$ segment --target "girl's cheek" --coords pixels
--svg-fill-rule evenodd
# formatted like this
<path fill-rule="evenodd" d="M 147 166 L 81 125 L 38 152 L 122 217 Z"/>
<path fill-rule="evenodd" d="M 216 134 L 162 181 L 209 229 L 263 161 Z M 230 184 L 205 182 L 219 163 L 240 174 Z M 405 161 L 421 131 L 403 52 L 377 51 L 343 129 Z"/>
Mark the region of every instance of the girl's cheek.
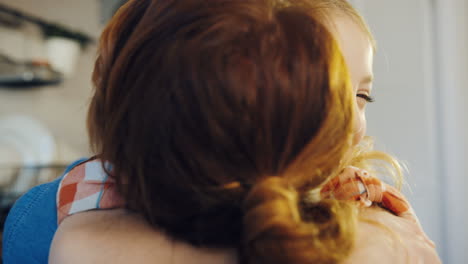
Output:
<path fill-rule="evenodd" d="M 363 109 L 359 109 L 358 107 L 355 117 L 355 125 L 354 138 L 353 142 L 355 145 L 359 144 L 364 137 L 366 133 L 367 127 L 367 123 L 366 119 L 365 110 Z"/>

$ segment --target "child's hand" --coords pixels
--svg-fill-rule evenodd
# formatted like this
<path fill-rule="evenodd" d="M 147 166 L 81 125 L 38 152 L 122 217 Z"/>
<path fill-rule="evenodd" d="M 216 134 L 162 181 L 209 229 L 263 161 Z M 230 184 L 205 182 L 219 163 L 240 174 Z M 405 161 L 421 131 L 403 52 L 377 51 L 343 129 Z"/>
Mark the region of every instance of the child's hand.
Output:
<path fill-rule="evenodd" d="M 341 174 L 327 182 L 322 188 L 320 193 L 322 199 L 331 198 L 342 200 L 352 200 L 359 201 L 363 207 L 369 207 L 372 205 L 378 205 L 398 216 L 406 219 L 414 223 L 418 229 L 418 233 L 423 236 L 428 244 L 435 248 L 435 244 L 429 239 L 423 230 L 416 215 L 409 202 L 399 190 L 383 182 L 379 179 L 370 175 L 367 171 L 351 166 L 345 169 Z"/>

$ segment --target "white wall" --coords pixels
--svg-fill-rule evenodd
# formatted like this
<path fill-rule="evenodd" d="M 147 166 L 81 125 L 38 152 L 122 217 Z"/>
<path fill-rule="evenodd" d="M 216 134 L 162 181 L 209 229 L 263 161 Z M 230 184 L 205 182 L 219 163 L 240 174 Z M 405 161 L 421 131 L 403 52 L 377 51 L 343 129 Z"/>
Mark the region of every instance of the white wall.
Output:
<path fill-rule="evenodd" d="M 466 193 L 468 182 L 468 104 L 468 2 L 461 0 L 435 0 L 435 14 L 436 18 L 435 29 L 437 33 L 436 43 L 437 47 L 438 75 L 438 91 L 441 107 L 440 120 L 442 160 L 444 165 L 442 169 L 443 184 L 441 190 L 443 194 L 444 208 L 443 213 L 445 217 L 444 224 L 445 251 L 447 256 L 446 263 L 466 263 L 468 258 L 468 229 L 466 225 L 468 218 L 468 197 Z"/>

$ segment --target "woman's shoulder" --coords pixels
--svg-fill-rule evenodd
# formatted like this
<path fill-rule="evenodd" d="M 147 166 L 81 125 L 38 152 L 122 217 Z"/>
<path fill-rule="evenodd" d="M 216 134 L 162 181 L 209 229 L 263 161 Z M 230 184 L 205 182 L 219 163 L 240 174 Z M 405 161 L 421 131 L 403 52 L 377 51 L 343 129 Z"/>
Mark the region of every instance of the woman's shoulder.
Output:
<path fill-rule="evenodd" d="M 161 231 L 152 227 L 141 217 L 124 209 L 107 210 L 83 212 L 66 218 L 59 227 L 52 244 L 48 263 L 72 264 L 77 263 L 105 263 L 109 262 L 116 263 L 153 263 L 156 259 L 162 263 L 201 263 L 207 264 L 214 263 L 237 263 L 235 251 L 229 250 L 219 250 L 196 248 L 188 244 L 174 240 Z"/>
<path fill-rule="evenodd" d="M 346 262 L 346 264 L 359 263 L 363 264 L 368 263 L 392 264 L 399 263 L 419 263 L 432 264 L 441 263 L 437 253 L 433 245 L 426 237 L 417 223 L 402 217 L 396 216 L 383 209 L 375 207 L 361 209 L 359 219 L 355 248 L 353 252 Z"/>
<path fill-rule="evenodd" d="M 101 211 L 94 211 L 77 214 L 69 217 L 61 224 L 55 236 L 50 255 L 50 263 L 63 263 L 67 264 L 82 263 L 97 263 L 113 261 L 111 263 L 126 263 L 131 261 L 141 263 L 152 263 L 156 259 L 164 263 L 232 263 L 237 263 L 235 250 L 216 250 L 196 248 L 185 243 L 175 241 L 164 233 L 149 226 L 140 216 L 121 209 Z M 425 240 L 416 224 L 404 218 L 396 216 L 380 208 L 368 208 L 362 210 L 359 218 L 355 249 L 345 263 L 378 263 L 382 264 L 389 263 L 393 264 L 402 263 L 441 263 L 434 248 Z"/>

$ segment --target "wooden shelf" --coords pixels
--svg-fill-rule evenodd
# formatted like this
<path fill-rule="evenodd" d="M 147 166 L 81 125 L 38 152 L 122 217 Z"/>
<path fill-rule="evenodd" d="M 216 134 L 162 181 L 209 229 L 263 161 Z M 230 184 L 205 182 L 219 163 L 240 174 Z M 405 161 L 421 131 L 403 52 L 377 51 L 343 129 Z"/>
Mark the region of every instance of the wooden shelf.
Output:
<path fill-rule="evenodd" d="M 0 16 L 2 13 L 13 17 L 21 21 L 32 23 L 38 25 L 41 29 L 45 37 L 52 37 L 56 36 L 61 37 L 72 39 L 80 43 L 83 48 L 88 44 L 95 42 L 94 38 L 85 33 L 72 29 L 67 26 L 57 23 L 50 22 L 43 19 L 39 17 L 31 15 L 7 6 L 3 4 L 0 4 Z"/>

